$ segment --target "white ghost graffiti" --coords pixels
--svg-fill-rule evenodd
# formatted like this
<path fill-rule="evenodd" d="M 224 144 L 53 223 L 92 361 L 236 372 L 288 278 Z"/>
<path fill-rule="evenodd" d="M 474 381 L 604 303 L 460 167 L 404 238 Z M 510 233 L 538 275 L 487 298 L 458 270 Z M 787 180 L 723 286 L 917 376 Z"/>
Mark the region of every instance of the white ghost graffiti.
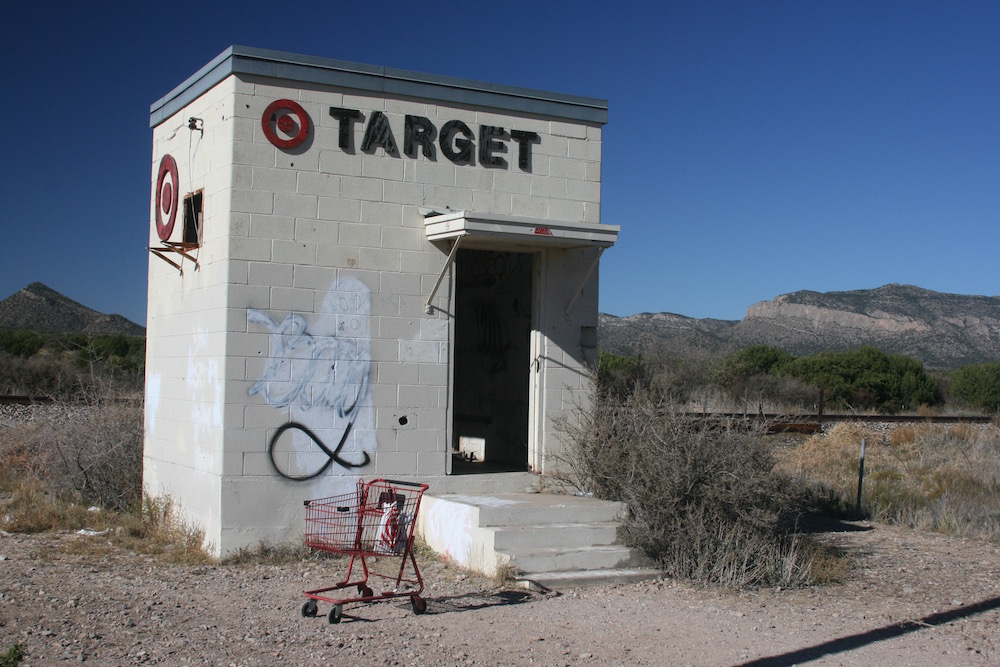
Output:
<path fill-rule="evenodd" d="M 346 276 L 333 283 L 316 313 L 308 322 L 302 315 L 290 314 L 279 324 L 262 310 L 247 309 L 249 322 L 261 325 L 270 331 L 270 353 L 260 378 L 249 390 L 250 395 L 259 394 L 270 406 L 289 409 L 289 420 L 271 438 L 269 452 L 277 472 L 290 479 L 305 480 L 317 477 L 334 463 L 347 469 L 367 465 L 376 446 L 371 403 L 370 372 L 371 367 L 370 314 L 370 291 L 361 281 Z"/>

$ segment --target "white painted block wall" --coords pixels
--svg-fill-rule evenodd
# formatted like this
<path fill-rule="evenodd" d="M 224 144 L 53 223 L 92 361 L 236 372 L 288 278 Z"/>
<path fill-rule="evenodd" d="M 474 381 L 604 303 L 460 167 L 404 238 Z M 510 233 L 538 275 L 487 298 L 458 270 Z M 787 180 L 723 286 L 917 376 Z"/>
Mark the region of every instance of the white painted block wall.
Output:
<path fill-rule="evenodd" d="M 302 500 L 351 491 L 357 476 L 419 478 L 445 475 L 449 453 L 450 290 L 447 281 L 434 298 L 432 315 L 423 306 L 444 264 L 447 249 L 426 241 L 420 207 L 600 223 L 601 127 L 412 99 L 399 99 L 233 74 L 154 129 L 152 179 L 165 152 L 176 158 L 184 193 L 204 188 L 205 236 L 197 270 L 186 263 L 183 275 L 156 258 L 150 258 L 147 369 L 146 490 L 178 499 L 185 520 L 202 527 L 217 554 L 265 541 L 297 540 L 302 534 Z M 371 365 L 368 427 L 358 429 L 341 455 L 355 462 L 370 445 L 371 464 L 352 470 L 333 465 L 324 475 L 304 483 L 277 476 L 266 452 L 276 429 L 309 411 L 270 405 L 254 387 L 273 366 L 276 340 L 260 315 L 279 325 L 294 314 L 312 327 L 325 318 L 321 309 L 331 287 L 350 284 L 366 291 Z M 402 153 L 404 115 L 427 116 L 439 128 L 450 119 L 537 132 L 530 174 L 517 168 L 516 144 L 509 143 L 507 169 L 454 165 L 438 153 L 437 160 L 361 152 L 365 122 L 354 123 L 353 154 L 338 147 L 339 121 L 328 113 L 331 107 L 385 112 Z M 546 421 L 589 399 L 579 327 L 597 322 L 596 271 L 568 317 L 563 310 L 596 257 L 596 251 L 546 250 L 544 376 Z M 301 103 L 314 125 L 309 141 L 299 148 L 281 151 L 266 140 L 260 123 L 263 109 L 279 98 Z M 188 117 L 203 118 L 204 134 L 186 129 Z M 559 436 L 546 429 L 545 440 L 555 448 Z M 293 366 L 283 370 L 286 379 L 302 370 Z M 346 311 L 336 315 L 338 323 L 352 318 Z M 319 411 L 318 421 L 338 418 Z"/>

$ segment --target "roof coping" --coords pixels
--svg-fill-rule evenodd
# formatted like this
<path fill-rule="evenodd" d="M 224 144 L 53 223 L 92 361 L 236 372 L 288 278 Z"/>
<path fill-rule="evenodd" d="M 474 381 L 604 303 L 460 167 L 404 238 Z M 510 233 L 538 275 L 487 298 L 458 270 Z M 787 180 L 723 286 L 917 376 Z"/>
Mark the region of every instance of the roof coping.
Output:
<path fill-rule="evenodd" d="M 155 127 L 228 76 L 234 74 L 246 74 L 292 81 L 348 88 L 355 90 L 421 98 L 528 114 L 533 114 L 587 123 L 606 124 L 608 105 L 606 100 L 536 90 L 344 61 L 234 45 L 224 51 L 150 107 L 150 127 Z"/>

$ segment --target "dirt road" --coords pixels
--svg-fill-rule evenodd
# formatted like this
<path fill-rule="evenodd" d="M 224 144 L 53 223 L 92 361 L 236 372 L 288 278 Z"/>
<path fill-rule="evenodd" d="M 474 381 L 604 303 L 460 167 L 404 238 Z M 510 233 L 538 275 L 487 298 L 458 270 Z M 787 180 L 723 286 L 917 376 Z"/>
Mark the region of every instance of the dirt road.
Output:
<path fill-rule="evenodd" d="M 831 533 L 826 537 L 855 554 L 855 566 L 843 584 L 793 591 L 768 590 L 737 593 L 667 581 L 587 589 L 551 594 L 495 587 L 492 582 L 430 560 L 424 565 L 428 611 L 415 616 L 406 600 L 346 608 L 342 623 L 330 626 L 324 617 L 301 618 L 302 590 L 332 583 L 341 572 L 339 564 L 315 559 L 278 566 L 171 566 L 109 545 L 101 538 L 68 533 L 0 536 L 0 654 L 19 643 L 26 651 L 22 665 L 56 665 L 82 661 L 91 665 L 467 665 L 973 665 L 1000 664 L 1000 550 L 998 546 L 887 527 Z"/>

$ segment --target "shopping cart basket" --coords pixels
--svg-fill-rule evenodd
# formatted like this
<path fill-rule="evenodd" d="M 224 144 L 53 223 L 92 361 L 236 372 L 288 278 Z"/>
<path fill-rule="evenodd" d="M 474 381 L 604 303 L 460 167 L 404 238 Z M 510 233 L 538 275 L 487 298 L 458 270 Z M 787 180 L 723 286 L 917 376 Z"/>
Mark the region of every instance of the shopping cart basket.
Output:
<path fill-rule="evenodd" d="M 315 617 L 318 611 L 317 600 L 333 604 L 327 616 L 329 623 L 340 623 L 344 604 L 359 602 L 379 602 L 401 597 L 409 597 L 414 614 L 424 614 L 427 602 L 419 595 L 423 590 L 422 578 L 412 551 L 414 526 L 422 495 L 429 485 L 386 479 L 377 479 L 367 482 L 359 480 L 355 492 L 327 498 L 305 501 L 306 515 L 305 545 L 311 548 L 350 556 L 345 578 L 334 586 L 303 592 L 307 600 L 301 607 L 302 617 Z M 393 574 L 380 573 L 369 569 L 366 558 L 400 559 L 398 571 Z M 369 585 L 369 579 L 385 579 L 385 590 L 377 592 Z M 352 596 L 335 592 L 354 588 L 357 594 Z M 360 571 L 355 579 L 355 564 L 360 563 Z M 413 574 L 405 572 L 409 561 Z"/>

